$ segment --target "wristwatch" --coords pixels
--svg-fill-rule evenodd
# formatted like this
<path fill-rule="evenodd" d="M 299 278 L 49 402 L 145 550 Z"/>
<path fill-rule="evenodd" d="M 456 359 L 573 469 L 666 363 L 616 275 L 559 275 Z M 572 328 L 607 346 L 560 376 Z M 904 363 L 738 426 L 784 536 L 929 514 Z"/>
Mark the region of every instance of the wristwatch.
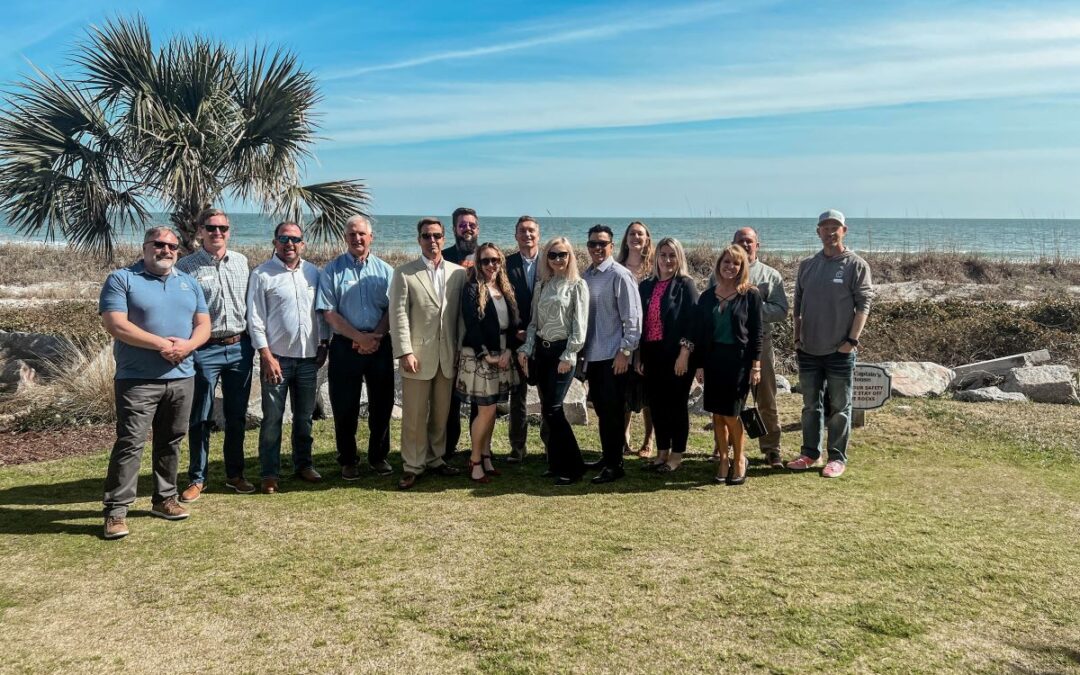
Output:
<path fill-rule="evenodd" d="M 847 338 L 846 336 L 844 341 L 852 345 L 852 346 L 857 348 L 859 345 L 859 340 L 848 336 Z"/>
<path fill-rule="evenodd" d="M 626 357 L 630 357 L 632 353 L 629 349 L 625 348 L 621 348 L 619 351 Z"/>

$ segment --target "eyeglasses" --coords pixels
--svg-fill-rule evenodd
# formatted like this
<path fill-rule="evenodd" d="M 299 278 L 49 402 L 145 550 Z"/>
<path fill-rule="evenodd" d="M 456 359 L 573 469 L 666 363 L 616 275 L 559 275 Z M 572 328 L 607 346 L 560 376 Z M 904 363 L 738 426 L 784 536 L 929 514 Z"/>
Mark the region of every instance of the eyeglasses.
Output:
<path fill-rule="evenodd" d="M 230 227 L 229 225 L 204 225 L 203 227 L 205 231 L 210 232 L 216 232 L 225 233 L 229 231 Z"/>
<path fill-rule="evenodd" d="M 443 239 L 444 237 L 443 233 L 437 232 L 433 232 L 429 233 L 421 233 L 420 236 L 421 239 L 427 241 L 438 241 Z"/>
<path fill-rule="evenodd" d="M 293 244 L 298 244 L 303 243 L 303 238 L 299 236 L 280 235 L 275 238 L 277 243 L 282 245 Z"/>
<path fill-rule="evenodd" d="M 494 267 L 499 265 L 499 258 L 490 257 L 488 258 L 482 258 L 479 263 L 483 266 L 489 266 Z"/>
<path fill-rule="evenodd" d="M 587 247 L 591 249 L 601 249 L 605 248 L 611 244 L 611 241 L 595 241 L 591 240 L 587 242 Z"/>
<path fill-rule="evenodd" d="M 170 251 L 177 251 L 180 245 L 174 243 L 155 240 L 147 243 L 151 243 L 156 250 L 168 249 Z"/>
<path fill-rule="evenodd" d="M 568 259 L 569 255 L 569 252 L 563 251 L 549 251 L 547 254 L 547 259 L 551 261 L 559 261 Z"/>
<path fill-rule="evenodd" d="M 470 229 L 475 230 L 479 229 L 478 223 L 469 222 L 464 220 L 457 225 L 457 229 L 462 230 Z"/>

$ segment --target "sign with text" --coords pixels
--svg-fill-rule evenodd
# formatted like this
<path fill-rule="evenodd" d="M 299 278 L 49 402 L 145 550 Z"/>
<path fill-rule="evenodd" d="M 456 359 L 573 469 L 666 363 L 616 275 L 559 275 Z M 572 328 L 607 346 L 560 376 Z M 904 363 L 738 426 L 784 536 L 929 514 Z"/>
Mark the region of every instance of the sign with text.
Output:
<path fill-rule="evenodd" d="M 889 399 L 891 394 L 891 377 L 884 367 L 872 364 L 855 364 L 852 398 L 852 408 L 860 410 L 869 410 L 882 407 Z"/>

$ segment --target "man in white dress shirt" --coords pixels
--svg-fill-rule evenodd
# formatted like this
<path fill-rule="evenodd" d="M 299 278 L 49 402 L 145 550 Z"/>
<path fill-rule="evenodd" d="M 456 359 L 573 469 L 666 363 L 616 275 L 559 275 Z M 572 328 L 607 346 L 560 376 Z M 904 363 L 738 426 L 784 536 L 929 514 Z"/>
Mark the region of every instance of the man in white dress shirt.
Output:
<path fill-rule="evenodd" d="M 319 269 L 301 258 L 304 246 L 302 229 L 295 223 L 283 222 L 274 229 L 274 255 L 252 272 L 249 284 L 248 302 L 248 330 L 253 346 L 260 355 L 263 420 L 259 436 L 262 493 L 273 494 L 279 491 L 281 434 L 286 395 L 290 398 L 293 415 L 292 430 L 292 465 L 297 476 L 307 482 L 320 482 L 321 476 L 312 465 L 312 420 L 317 390 L 317 372 L 326 359 L 328 330 L 315 308 L 319 276 Z"/>

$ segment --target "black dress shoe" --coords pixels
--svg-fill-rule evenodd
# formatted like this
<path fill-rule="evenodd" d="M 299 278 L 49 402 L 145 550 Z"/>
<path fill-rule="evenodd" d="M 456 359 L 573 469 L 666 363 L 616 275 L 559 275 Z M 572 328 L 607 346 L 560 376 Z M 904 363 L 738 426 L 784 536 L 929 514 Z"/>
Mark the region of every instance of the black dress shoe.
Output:
<path fill-rule="evenodd" d="M 585 462 L 584 465 L 586 469 L 602 469 L 607 467 L 602 457 L 601 459 L 591 462 Z"/>
<path fill-rule="evenodd" d="M 449 477 L 461 475 L 461 470 L 447 464 L 443 464 L 431 469 L 431 471 L 437 475 Z"/>
<path fill-rule="evenodd" d="M 606 467 L 596 476 L 590 481 L 594 484 L 602 484 L 612 482 L 621 478 L 624 476 L 624 470 L 621 468 L 613 469 L 609 467 Z"/>
<path fill-rule="evenodd" d="M 558 477 L 554 482 L 554 486 L 566 486 L 571 485 L 580 481 L 580 477 Z"/>

